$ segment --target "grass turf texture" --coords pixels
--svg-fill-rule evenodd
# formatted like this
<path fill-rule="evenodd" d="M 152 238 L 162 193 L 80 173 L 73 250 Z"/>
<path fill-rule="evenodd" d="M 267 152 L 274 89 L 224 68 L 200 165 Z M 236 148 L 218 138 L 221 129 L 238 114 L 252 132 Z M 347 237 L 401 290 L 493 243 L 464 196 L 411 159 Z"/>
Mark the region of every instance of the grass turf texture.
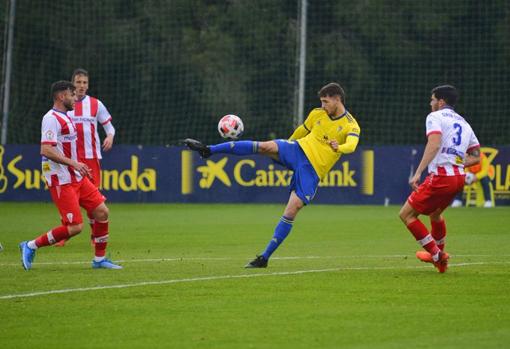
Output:
<path fill-rule="evenodd" d="M 35 237 L 58 223 L 57 211 L 52 204 L 0 204 L 0 241 L 5 248 L 0 254 L 0 305 L 1 313 L 0 340 L 2 348 L 130 348 L 153 347 L 198 348 L 419 348 L 501 348 L 510 343 L 509 246 L 510 209 L 500 207 L 493 209 L 449 209 L 446 213 L 448 231 L 447 250 L 452 254 L 450 270 L 441 275 L 431 266 L 414 259 L 417 244 L 398 219 L 398 207 L 310 205 L 301 212 L 289 237 L 275 254 L 266 270 L 244 270 L 243 266 L 266 246 L 283 209 L 283 205 L 148 205 L 110 204 L 111 216 L 109 251 L 113 260 L 122 260 L 123 270 L 91 270 L 92 249 L 89 245 L 89 226 L 63 248 L 48 247 L 38 251 L 32 271 L 24 271 L 19 261 L 18 242 Z M 4 296 L 56 290 L 72 290 L 68 293 L 9 298 Z M 89 289 L 93 287 L 125 285 L 125 288 Z"/>

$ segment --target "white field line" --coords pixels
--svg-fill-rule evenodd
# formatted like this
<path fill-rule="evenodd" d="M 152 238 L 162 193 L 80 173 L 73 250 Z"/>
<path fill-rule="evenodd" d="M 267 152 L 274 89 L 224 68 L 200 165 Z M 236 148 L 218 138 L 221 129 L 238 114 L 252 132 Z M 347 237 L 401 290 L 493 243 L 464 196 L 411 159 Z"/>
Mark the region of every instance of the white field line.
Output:
<path fill-rule="evenodd" d="M 239 260 L 250 259 L 248 258 L 214 257 L 181 257 L 165 258 L 161 258 L 134 259 L 116 260 L 114 261 L 118 263 L 140 263 L 163 262 L 173 262 L 196 261 L 218 261 Z M 278 257 L 272 257 L 271 260 L 285 260 L 318 259 L 361 259 L 365 258 L 372 259 L 382 259 L 393 258 L 397 259 L 404 258 L 414 258 L 414 256 L 406 255 L 346 255 L 344 256 L 300 256 Z M 35 262 L 34 265 L 73 265 L 90 264 L 91 260 L 86 261 L 63 261 L 41 262 Z M 510 257 L 510 255 L 454 255 L 450 254 L 450 257 L 464 257 L 468 258 L 473 257 Z M 14 263 L 0 263 L 0 267 L 13 266 L 19 267 L 21 262 Z"/>
<path fill-rule="evenodd" d="M 0 300 L 7 299 L 35 297 L 48 295 L 70 293 L 93 291 L 101 290 L 130 288 L 134 287 L 160 285 L 194 282 L 233 279 L 242 279 L 262 277 L 275 276 L 300 275 L 304 274 L 347 271 L 374 270 L 388 270 L 417 269 L 430 268 L 430 265 L 424 265 L 422 266 L 394 267 L 390 266 L 384 267 L 344 267 L 321 269 L 301 270 L 295 271 L 249 274 L 208 276 L 189 278 L 154 281 L 149 281 L 123 284 L 88 287 L 62 289 L 58 290 L 38 291 L 36 292 L 0 295 Z M 450 264 L 449 267 L 458 267 L 478 265 L 505 264 L 509 264 L 510 262 L 474 262 L 472 263 L 464 263 Z"/>

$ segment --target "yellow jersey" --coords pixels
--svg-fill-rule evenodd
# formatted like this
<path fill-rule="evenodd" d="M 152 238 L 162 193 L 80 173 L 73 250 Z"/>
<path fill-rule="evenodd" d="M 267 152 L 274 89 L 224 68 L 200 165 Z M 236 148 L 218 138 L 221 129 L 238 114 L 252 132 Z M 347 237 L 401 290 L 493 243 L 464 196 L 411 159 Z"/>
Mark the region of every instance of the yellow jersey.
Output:
<path fill-rule="evenodd" d="M 358 143 L 360 132 L 360 128 L 354 117 L 348 111 L 333 120 L 322 108 L 315 108 L 310 113 L 302 125 L 298 127 L 290 138 L 290 140 L 297 140 L 297 141 L 315 170 L 319 178 L 323 178 L 340 158 L 343 153 L 350 153 L 354 151 Z M 334 139 L 339 143 L 339 148 L 336 152 L 329 143 Z"/>

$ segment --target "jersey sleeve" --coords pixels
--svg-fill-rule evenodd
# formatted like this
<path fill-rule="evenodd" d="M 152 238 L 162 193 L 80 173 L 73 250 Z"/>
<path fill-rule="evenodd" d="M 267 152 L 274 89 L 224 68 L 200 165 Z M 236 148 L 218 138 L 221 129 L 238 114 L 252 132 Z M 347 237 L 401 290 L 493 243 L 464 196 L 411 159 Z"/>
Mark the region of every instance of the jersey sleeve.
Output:
<path fill-rule="evenodd" d="M 301 125 L 295 129 L 293 133 L 289 138 L 289 140 L 296 140 L 304 137 L 309 134 L 309 131 L 303 126 L 305 125 Z"/>
<path fill-rule="evenodd" d="M 347 137 L 352 136 L 359 138 L 360 136 L 360 128 L 358 124 L 356 123 L 352 125 L 352 126 L 349 130 L 347 134 Z"/>
<path fill-rule="evenodd" d="M 112 118 L 109 112 L 105 106 L 101 101 L 98 101 L 98 107 L 97 118 L 98 122 L 102 124 L 103 125 L 111 121 Z"/>
<path fill-rule="evenodd" d="M 437 115 L 431 113 L 427 116 L 426 123 L 426 135 L 427 137 L 432 134 L 442 134 L 441 125 L 440 121 L 437 116 Z"/>
<path fill-rule="evenodd" d="M 112 123 L 112 118 L 109 112 L 104 104 L 100 101 L 98 101 L 98 106 L 97 119 L 99 123 L 103 126 L 104 130 L 107 135 L 113 135 L 115 134 L 115 130 Z"/>
<path fill-rule="evenodd" d="M 316 109 L 315 109 L 311 111 L 305 120 L 303 124 L 303 127 L 310 133 L 313 127 L 313 125 L 314 125 L 318 115 L 319 115 L 316 111 Z"/>
<path fill-rule="evenodd" d="M 472 130 L 469 142 L 467 151 L 468 153 L 473 149 L 479 148 L 480 146 L 479 142 L 474 132 Z"/>
<path fill-rule="evenodd" d="M 57 138 L 59 130 L 59 124 L 55 117 L 45 116 L 43 119 L 41 129 L 41 144 L 45 144 L 56 145 L 57 143 Z"/>

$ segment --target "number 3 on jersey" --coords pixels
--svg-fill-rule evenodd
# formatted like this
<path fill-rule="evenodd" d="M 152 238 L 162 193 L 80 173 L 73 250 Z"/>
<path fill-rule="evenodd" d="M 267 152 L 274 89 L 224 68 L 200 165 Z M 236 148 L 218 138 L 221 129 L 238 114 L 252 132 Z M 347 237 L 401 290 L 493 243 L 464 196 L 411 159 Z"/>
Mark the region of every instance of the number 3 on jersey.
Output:
<path fill-rule="evenodd" d="M 458 146 L 459 145 L 461 144 L 462 126 L 460 124 L 456 123 L 454 123 L 453 126 L 457 131 L 455 136 L 452 138 L 453 144 Z"/>

